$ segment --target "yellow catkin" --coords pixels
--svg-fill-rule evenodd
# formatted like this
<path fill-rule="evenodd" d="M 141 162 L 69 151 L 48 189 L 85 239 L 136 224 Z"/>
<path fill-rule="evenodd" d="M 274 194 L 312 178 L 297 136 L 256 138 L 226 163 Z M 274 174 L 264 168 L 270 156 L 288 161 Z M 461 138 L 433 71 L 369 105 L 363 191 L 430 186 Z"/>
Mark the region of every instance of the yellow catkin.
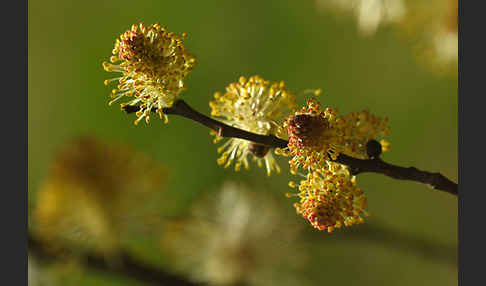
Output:
<path fill-rule="evenodd" d="M 167 32 L 166 28 L 158 24 L 146 26 L 142 23 L 134 26 L 125 32 L 116 40 L 110 62 L 103 62 L 103 68 L 109 72 L 119 72 L 121 76 L 107 80 L 103 83 L 108 84 L 115 81 L 119 83 L 110 96 L 112 100 L 108 103 L 111 105 L 124 97 L 129 98 L 127 102 L 122 103 L 122 107 L 127 105 L 140 106 L 141 113 L 136 120 L 136 124 L 144 118 L 147 124 L 150 120 L 151 111 L 155 110 L 167 122 L 167 116 L 163 114 L 162 109 L 169 107 L 178 99 L 180 94 L 185 88 L 184 80 L 196 65 L 196 57 L 187 51 L 182 41 L 188 35 L 184 34 L 180 37 L 173 33 Z"/>
<path fill-rule="evenodd" d="M 300 174 L 300 169 L 308 173 L 298 186 L 298 192 L 299 202 L 294 204 L 296 211 L 310 222 L 313 227 L 330 232 L 343 226 L 349 226 L 364 222 L 363 216 L 367 216 L 367 200 L 364 193 L 357 184 L 356 178 L 350 174 L 347 166 L 334 162 L 340 154 L 345 154 L 356 158 L 367 159 L 366 145 L 369 140 L 374 139 L 387 135 L 390 129 L 387 125 L 387 118 L 380 118 L 371 114 L 367 110 L 351 113 L 345 116 L 339 116 L 337 110 L 328 107 L 323 110 L 319 102 L 315 98 L 310 98 L 306 105 L 286 118 L 281 127 L 287 129 L 289 141 L 288 148 L 285 152 L 278 150 L 279 153 L 290 157 L 289 161 L 291 174 Z M 384 151 L 390 150 L 390 143 L 382 138 L 381 143 Z M 291 181 L 288 186 L 296 189 L 296 184 Z"/>
<path fill-rule="evenodd" d="M 291 110 L 295 108 L 295 95 L 287 90 L 284 82 L 271 82 L 256 75 L 248 77 L 240 76 L 237 82 L 230 83 L 226 88 L 225 93 L 217 92 L 214 93 L 214 99 L 209 102 L 212 116 L 232 126 L 254 133 L 264 135 L 273 135 L 286 139 L 286 130 L 279 127 L 285 117 Z M 232 158 L 238 167 L 235 166 L 235 170 L 240 170 L 242 165 L 249 170 L 249 158 L 256 162 L 258 166 L 265 166 L 269 176 L 272 172 L 280 173 L 280 168 L 269 149 L 270 148 L 237 138 L 232 138 L 225 142 L 223 146 L 218 148 L 218 154 L 224 151 L 233 155 L 220 157 L 219 161 L 221 165 Z M 216 133 L 211 133 L 218 139 L 214 142 L 220 141 Z"/>

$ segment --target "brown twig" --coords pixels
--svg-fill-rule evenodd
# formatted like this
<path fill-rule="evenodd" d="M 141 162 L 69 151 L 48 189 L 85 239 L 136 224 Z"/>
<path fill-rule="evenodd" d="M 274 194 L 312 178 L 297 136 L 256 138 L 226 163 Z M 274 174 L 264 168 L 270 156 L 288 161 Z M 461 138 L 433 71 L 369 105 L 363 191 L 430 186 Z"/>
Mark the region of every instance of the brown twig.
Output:
<path fill-rule="evenodd" d="M 414 167 L 401 167 L 385 162 L 379 157 L 372 159 L 365 160 L 353 158 L 340 153 L 336 161 L 342 164 L 350 166 L 352 168 L 357 168 L 355 174 L 363 173 L 367 172 L 383 174 L 394 179 L 416 181 L 425 184 L 434 189 L 444 191 L 456 195 L 458 194 L 458 185 L 441 174 L 422 171 Z"/>
<path fill-rule="evenodd" d="M 374 140 L 371 140 L 367 147 L 371 159 L 358 159 L 342 154 L 337 157 L 336 162 L 349 166 L 353 174 L 365 173 L 367 172 L 383 174 L 394 179 L 407 180 L 419 182 L 427 185 L 434 189 L 447 192 L 454 195 L 458 194 L 458 185 L 441 174 L 422 171 L 414 167 L 402 167 L 384 162 L 379 156 L 381 153 L 381 145 Z M 272 135 L 259 135 L 230 126 L 207 116 L 193 109 L 184 100 L 177 100 L 172 107 L 162 109 L 165 114 L 175 114 L 195 121 L 217 132 L 220 137 L 230 137 L 243 139 L 251 141 L 274 148 L 287 148 L 288 141 L 276 137 Z M 139 106 L 124 106 L 124 111 L 128 113 L 133 113 L 139 110 Z"/>
<path fill-rule="evenodd" d="M 217 132 L 220 137 L 230 137 L 239 138 L 263 144 L 268 146 L 275 147 L 285 148 L 288 142 L 272 135 L 262 135 L 256 134 L 242 130 L 213 119 L 193 109 L 183 100 L 177 100 L 172 107 L 163 109 L 163 113 L 178 115 L 193 120 Z M 128 113 L 133 113 L 139 110 L 138 106 L 124 106 L 124 111 Z"/>

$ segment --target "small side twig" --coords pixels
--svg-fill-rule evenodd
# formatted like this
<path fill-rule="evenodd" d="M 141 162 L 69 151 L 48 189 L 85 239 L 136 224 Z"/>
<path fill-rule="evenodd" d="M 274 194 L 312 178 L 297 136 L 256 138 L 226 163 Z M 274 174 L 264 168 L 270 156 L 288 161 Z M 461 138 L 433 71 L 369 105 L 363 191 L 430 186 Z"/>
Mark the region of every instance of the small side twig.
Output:
<path fill-rule="evenodd" d="M 339 155 L 335 161 L 350 167 L 354 174 L 369 172 L 374 173 L 379 173 L 395 179 L 413 181 L 425 184 L 436 190 L 444 191 L 454 195 L 458 194 L 458 185 L 441 174 L 422 171 L 414 167 L 401 167 L 383 161 L 379 156 L 381 152 L 381 144 L 378 151 L 374 150 L 378 147 L 373 139 L 367 147 L 378 153 L 370 155 L 371 159 L 358 159 L 342 154 Z M 193 109 L 185 101 L 178 99 L 172 107 L 162 109 L 164 113 L 178 115 L 195 121 L 217 132 L 219 136 L 238 138 L 247 140 L 274 148 L 287 148 L 288 141 L 276 137 L 272 135 L 262 135 L 249 132 L 223 123 L 207 116 Z M 122 109 L 127 113 L 133 113 L 139 110 L 139 106 L 126 106 Z"/>

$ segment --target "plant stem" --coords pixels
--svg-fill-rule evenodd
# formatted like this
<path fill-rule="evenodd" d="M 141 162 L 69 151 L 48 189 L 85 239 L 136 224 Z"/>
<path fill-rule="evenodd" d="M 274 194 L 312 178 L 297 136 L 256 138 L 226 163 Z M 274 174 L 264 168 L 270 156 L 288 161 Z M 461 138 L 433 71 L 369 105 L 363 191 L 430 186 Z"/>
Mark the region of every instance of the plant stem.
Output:
<path fill-rule="evenodd" d="M 454 195 L 458 195 L 458 185 L 441 174 L 422 171 L 414 167 L 402 167 L 387 163 L 377 156 L 371 159 L 359 159 L 348 156 L 344 154 L 340 154 L 335 161 L 336 162 L 349 166 L 355 175 L 361 173 L 379 173 L 395 179 L 414 181 L 425 184 L 434 189 L 447 192 Z M 238 138 L 247 140 L 274 148 L 287 148 L 288 141 L 276 137 L 272 135 L 262 135 L 249 132 L 223 123 L 207 116 L 195 110 L 184 101 L 179 98 L 172 107 L 162 109 L 163 113 L 177 115 L 193 120 L 217 132 L 220 137 Z M 122 109 L 127 113 L 133 113 L 139 110 L 139 106 L 126 106 Z"/>

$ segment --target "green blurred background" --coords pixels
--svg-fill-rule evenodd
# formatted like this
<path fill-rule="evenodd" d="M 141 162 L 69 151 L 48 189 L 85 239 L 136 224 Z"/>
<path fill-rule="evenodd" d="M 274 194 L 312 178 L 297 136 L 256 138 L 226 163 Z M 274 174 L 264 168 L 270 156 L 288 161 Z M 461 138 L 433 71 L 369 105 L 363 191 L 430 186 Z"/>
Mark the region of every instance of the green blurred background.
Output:
<path fill-rule="evenodd" d="M 173 201 L 172 213 L 183 213 L 201 193 L 216 190 L 228 179 L 243 182 L 267 192 L 284 195 L 290 175 L 284 159 L 279 161 L 284 175 L 267 177 L 264 169 L 253 168 L 250 172 L 236 172 L 216 166 L 217 153 L 208 130 L 188 120 L 171 116 L 168 126 L 157 120 L 135 127 L 132 116 L 123 115 L 118 106 L 108 106 L 110 88 L 103 85 L 104 79 L 113 77 L 100 66 L 111 54 L 115 38 L 134 23 L 149 24 L 159 22 L 173 32 L 190 34 L 185 41 L 187 49 L 198 57 L 198 65 L 188 78 L 184 99 L 199 111 L 209 114 L 208 102 L 215 91 L 221 91 L 241 75 L 248 76 L 257 74 L 268 80 L 284 80 L 292 91 L 300 91 L 309 88 L 322 88 L 321 104 L 337 108 L 341 114 L 368 109 L 376 115 L 389 117 L 391 132 L 388 138 L 393 148 L 383 158 L 392 163 L 441 173 L 457 182 L 457 73 L 442 75 L 431 73 L 418 63 L 410 43 L 390 27 L 380 27 L 374 36 L 363 37 L 358 32 L 355 19 L 316 9 L 315 1 L 102 1 L 38 1 L 29 1 L 29 62 L 28 79 L 29 157 L 28 166 L 29 202 L 35 206 L 35 194 L 46 175 L 57 150 L 74 137 L 85 134 L 93 134 L 108 142 L 124 142 L 149 155 L 170 170 L 166 188 Z M 367 192 L 371 214 L 365 224 L 329 235 L 315 231 L 302 219 L 315 243 L 313 252 L 318 268 L 309 266 L 309 277 L 318 285 L 325 283 L 343 285 L 457 285 L 457 264 L 453 261 L 440 261 L 410 250 L 405 242 L 400 248 L 386 232 L 402 233 L 417 240 L 445 246 L 454 260 L 457 241 L 457 198 L 412 182 L 394 180 L 379 174 L 363 174 L 358 177 L 359 184 Z M 119 278 L 88 272 L 78 283 L 82 285 L 143 285 Z M 148 260 L 163 261 L 163 257 L 151 257 L 151 246 L 145 244 L 138 249 Z M 295 212 L 291 200 L 282 198 L 282 208 L 289 213 Z M 360 231 L 374 234 L 366 236 L 359 235 Z M 350 240 L 347 236 L 359 236 Z"/>

